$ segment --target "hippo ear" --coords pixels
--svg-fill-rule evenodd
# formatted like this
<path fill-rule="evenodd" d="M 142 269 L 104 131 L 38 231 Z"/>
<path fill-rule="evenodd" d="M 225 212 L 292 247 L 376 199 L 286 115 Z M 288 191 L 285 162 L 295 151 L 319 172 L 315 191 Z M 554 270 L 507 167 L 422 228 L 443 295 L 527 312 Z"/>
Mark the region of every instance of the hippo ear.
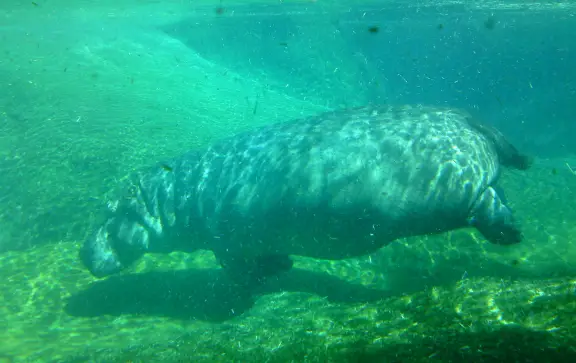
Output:
<path fill-rule="evenodd" d="M 514 217 L 510 209 L 505 205 L 500 197 L 492 187 L 488 187 L 479 197 L 472 208 L 471 214 L 468 219 L 470 224 L 478 229 L 486 239 L 493 243 L 507 245 L 521 242 L 522 238 L 522 234 L 516 225 Z"/>

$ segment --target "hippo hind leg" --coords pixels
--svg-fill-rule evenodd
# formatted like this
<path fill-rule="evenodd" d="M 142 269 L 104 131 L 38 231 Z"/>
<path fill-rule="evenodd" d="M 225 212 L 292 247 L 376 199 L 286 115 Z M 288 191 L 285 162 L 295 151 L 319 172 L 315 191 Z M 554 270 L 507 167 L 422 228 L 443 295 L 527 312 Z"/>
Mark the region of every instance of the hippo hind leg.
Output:
<path fill-rule="evenodd" d="M 474 204 L 468 219 L 469 223 L 480 231 L 482 235 L 492 243 L 505 245 L 519 243 L 523 237 L 521 232 L 516 225 L 515 219 L 510 208 L 505 205 L 502 199 L 494 188 L 488 187 L 478 198 Z"/>

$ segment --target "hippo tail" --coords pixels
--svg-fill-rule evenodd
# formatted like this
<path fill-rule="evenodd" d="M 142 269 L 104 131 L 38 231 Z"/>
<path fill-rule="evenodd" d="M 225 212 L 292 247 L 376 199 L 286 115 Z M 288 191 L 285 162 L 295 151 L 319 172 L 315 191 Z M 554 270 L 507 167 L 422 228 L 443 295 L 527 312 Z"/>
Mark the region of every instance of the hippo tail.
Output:
<path fill-rule="evenodd" d="M 500 131 L 493 127 L 470 118 L 468 120 L 469 125 L 475 130 L 483 135 L 495 145 L 500 161 L 504 166 L 521 170 L 527 170 L 533 163 L 533 157 L 521 153 L 515 146 L 510 143 Z"/>

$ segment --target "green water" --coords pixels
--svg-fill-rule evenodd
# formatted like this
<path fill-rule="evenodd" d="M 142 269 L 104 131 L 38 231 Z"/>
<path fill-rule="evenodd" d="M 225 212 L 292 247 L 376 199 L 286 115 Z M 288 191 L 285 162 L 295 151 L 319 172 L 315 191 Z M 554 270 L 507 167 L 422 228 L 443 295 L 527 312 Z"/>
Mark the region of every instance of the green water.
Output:
<path fill-rule="evenodd" d="M 417 4 L 310 1 L 258 2 L 182 1 L 57 1 L 3 1 L 0 7 L 0 347 L 0 362 L 477 362 L 508 361 L 562 362 L 575 359 L 576 249 L 572 246 L 576 235 L 576 164 L 571 103 L 576 76 L 569 72 L 574 50 L 561 51 L 572 31 L 551 27 L 576 15 L 571 3 L 559 1 L 531 5 L 502 2 Z M 472 229 L 399 241 L 372 255 L 344 261 L 322 261 L 295 256 L 295 269 L 266 283 L 251 294 L 233 284 L 219 268 L 211 253 L 150 255 L 121 276 L 95 280 L 78 261 L 78 250 L 108 193 L 132 171 L 252 127 L 316 114 L 328 109 L 373 103 L 405 102 L 452 103 L 498 118 L 498 126 L 518 145 L 537 156 L 535 166 L 526 172 L 504 171 L 501 184 L 526 236 L 522 244 L 509 247 L 491 245 Z M 460 39 L 470 32 L 490 55 L 464 60 L 424 52 L 417 41 L 439 32 L 448 39 Z M 533 59 L 509 34 L 520 25 L 530 24 L 553 45 L 539 46 Z M 476 62 L 495 69 L 489 76 L 439 82 L 457 71 L 458 62 Z M 497 63 L 512 64 L 493 37 L 502 38 L 535 75 L 498 70 Z M 445 71 L 432 86 L 399 66 L 409 62 L 428 78 Z M 368 50 L 376 50 L 391 58 L 405 57 L 397 63 L 375 63 Z M 360 52 L 354 38 L 359 31 L 367 37 Z M 385 36 L 398 42 L 369 43 Z M 469 45 L 466 41 L 455 43 L 462 53 Z M 483 79 L 497 84 L 487 93 Z M 537 69 L 554 69 L 557 74 L 538 73 Z M 399 45 L 415 43 L 401 52 Z M 445 70 L 438 63 L 441 58 L 447 62 Z"/>

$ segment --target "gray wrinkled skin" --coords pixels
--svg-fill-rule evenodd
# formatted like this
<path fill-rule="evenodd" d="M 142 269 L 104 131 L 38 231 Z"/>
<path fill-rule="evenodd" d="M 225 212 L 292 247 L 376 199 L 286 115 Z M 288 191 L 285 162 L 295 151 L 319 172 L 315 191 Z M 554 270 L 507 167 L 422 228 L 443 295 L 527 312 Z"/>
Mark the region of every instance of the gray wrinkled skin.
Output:
<path fill-rule="evenodd" d="M 419 106 L 372 106 L 326 113 L 310 118 L 267 126 L 223 140 L 204 150 L 193 151 L 133 176 L 123 190 L 121 197 L 108 203 L 108 214 L 105 220 L 86 241 L 81 253 L 83 261 L 93 274 L 100 277 L 120 271 L 147 252 L 193 251 L 208 248 L 234 274 L 255 273 L 259 259 L 274 256 L 301 255 L 325 259 L 340 259 L 368 254 L 401 237 L 443 232 L 470 225 L 474 226 L 491 242 L 502 244 L 516 243 L 523 239 L 511 213 L 491 186 L 497 181 L 501 165 L 524 169 L 529 166 L 529 159 L 521 154 L 497 131 L 473 120 L 466 112 L 456 109 Z"/>

